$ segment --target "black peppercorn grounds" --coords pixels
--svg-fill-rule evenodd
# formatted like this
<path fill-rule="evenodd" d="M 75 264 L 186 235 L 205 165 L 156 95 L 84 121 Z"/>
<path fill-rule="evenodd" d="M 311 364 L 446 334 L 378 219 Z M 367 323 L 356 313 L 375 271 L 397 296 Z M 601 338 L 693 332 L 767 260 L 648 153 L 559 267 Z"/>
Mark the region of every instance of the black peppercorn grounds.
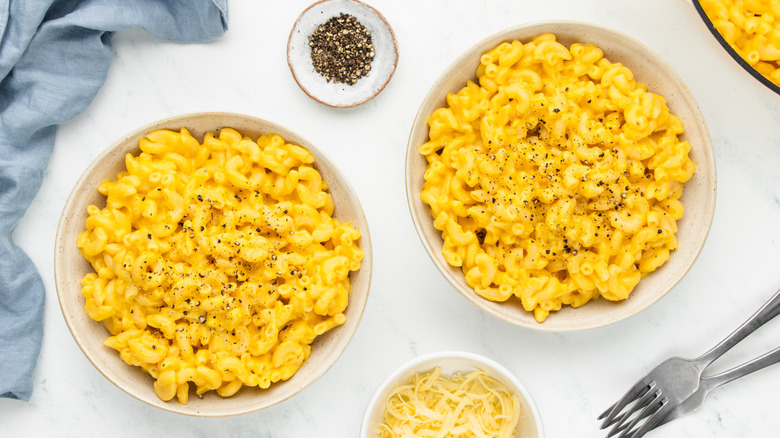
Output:
<path fill-rule="evenodd" d="M 314 69 L 328 81 L 353 85 L 362 77 L 368 76 L 375 53 L 370 31 L 352 15 L 342 13 L 338 16 L 334 16 L 317 28 L 308 38 L 311 49 L 311 57 Z"/>

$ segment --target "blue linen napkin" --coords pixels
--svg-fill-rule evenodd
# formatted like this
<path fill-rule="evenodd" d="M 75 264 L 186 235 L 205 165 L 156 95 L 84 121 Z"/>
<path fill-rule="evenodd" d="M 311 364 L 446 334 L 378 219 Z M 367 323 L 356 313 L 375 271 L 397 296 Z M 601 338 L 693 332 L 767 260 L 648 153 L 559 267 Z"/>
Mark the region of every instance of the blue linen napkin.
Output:
<path fill-rule="evenodd" d="M 104 82 L 113 54 L 111 38 L 114 32 L 140 26 L 156 37 L 177 42 L 200 42 L 218 37 L 227 30 L 227 0 L 0 0 L 0 397 L 29 400 L 32 392 L 32 375 L 42 342 L 44 290 L 42 281 L 33 264 L 23 251 L 12 242 L 11 234 L 39 189 L 54 145 L 56 126 L 73 118 L 86 108 Z"/>

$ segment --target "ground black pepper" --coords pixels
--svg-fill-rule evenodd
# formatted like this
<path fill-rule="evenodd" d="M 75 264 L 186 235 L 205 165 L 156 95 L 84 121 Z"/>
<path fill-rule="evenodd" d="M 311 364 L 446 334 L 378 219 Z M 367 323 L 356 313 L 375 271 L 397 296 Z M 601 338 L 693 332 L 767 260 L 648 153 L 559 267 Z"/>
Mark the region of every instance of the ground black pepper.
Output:
<path fill-rule="evenodd" d="M 320 74 L 329 82 L 336 82 L 354 85 L 358 79 L 368 75 L 375 55 L 371 34 L 355 17 L 348 14 L 342 13 L 338 16 L 334 16 L 317 28 L 309 37 L 309 44 L 311 48 L 311 56 L 314 68 Z"/>

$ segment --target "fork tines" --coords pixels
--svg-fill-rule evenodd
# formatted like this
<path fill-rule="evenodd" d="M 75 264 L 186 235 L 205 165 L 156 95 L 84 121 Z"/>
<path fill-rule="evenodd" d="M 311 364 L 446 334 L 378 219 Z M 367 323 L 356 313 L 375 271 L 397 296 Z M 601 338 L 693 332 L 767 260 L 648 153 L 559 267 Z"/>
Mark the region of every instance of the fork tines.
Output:
<path fill-rule="evenodd" d="M 621 419 L 623 416 L 619 415 L 624 408 L 631 403 L 642 398 L 656 389 L 657 385 L 654 381 L 647 381 L 647 379 L 642 379 L 635 384 L 632 388 L 623 395 L 623 397 L 601 414 L 597 419 L 602 421 L 600 428 L 605 429 Z"/>
<path fill-rule="evenodd" d="M 612 426 L 612 429 L 608 432 L 607 437 L 630 438 L 638 438 L 655 426 L 660 418 L 654 417 L 668 402 L 654 381 L 647 383 L 640 381 L 616 403 L 599 416 L 598 419 L 603 419 L 600 429 L 604 429 Z M 630 404 L 630 408 L 624 411 Z M 640 424 L 646 418 L 646 422 Z"/>

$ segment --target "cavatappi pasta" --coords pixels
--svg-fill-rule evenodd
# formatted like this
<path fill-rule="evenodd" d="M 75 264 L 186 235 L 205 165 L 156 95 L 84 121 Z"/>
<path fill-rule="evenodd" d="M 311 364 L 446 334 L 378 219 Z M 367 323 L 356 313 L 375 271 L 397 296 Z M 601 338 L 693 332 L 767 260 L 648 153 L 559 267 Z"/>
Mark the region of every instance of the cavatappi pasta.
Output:
<path fill-rule="evenodd" d="M 765 0 L 699 0 L 702 8 L 716 29 L 724 39 L 741 58 L 773 83 L 780 87 L 780 2 Z"/>
<path fill-rule="evenodd" d="M 111 334 L 104 344 L 117 350 L 126 363 L 143 368 L 155 379 L 154 388 L 159 398 L 187 403 L 191 381 L 198 396 L 212 390 L 227 398 L 244 386 L 268 388 L 272 383 L 290 378 L 309 356 L 315 337 L 344 323 L 350 285 L 348 274 L 360 268 L 363 254 L 357 243 L 360 231 L 332 217 L 334 206 L 327 183 L 312 165 L 316 159 L 306 148 L 290 144 L 278 135 L 263 135 L 255 141 L 230 128 L 206 134 L 201 145 L 184 127 L 178 132 L 163 130 L 152 131 L 139 141 L 141 154 L 125 156 L 126 170 L 119 173 L 114 181 L 103 181 L 98 189 L 106 198 L 106 207 L 89 206 L 85 230 L 77 238 L 78 247 L 96 271 L 82 278 L 82 294 L 86 299 L 85 310 L 91 318 L 103 322 Z"/>
<path fill-rule="evenodd" d="M 476 71 L 477 83 L 469 81 L 459 92 L 447 95 L 445 107 L 437 109 L 429 116 L 429 141 L 418 147 L 427 162 L 421 199 L 430 206 L 435 228 L 442 232 L 442 253 L 448 264 L 461 268 L 467 282 L 482 298 L 504 302 L 515 295 L 539 323 L 563 305 L 581 306 L 600 295 L 610 300 L 625 300 L 641 278 L 665 263 L 678 244 L 675 235 L 684 208 L 679 200 L 685 183 L 696 170 L 689 156 L 690 144 L 677 138 L 683 131 L 682 120 L 670 113 L 664 98 L 648 91 L 623 64 L 609 62 L 598 47 L 583 44 L 561 45 L 553 34 L 544 34 L 524 44 L 519 41 L 504 42 L 483 55 Z"/>
<path fill-rule="evenodd" d="M 440 367 L 436 367 L 433 371 L 413 375 L 408 382 L 393 389 L 387 399 L 383 422 L 380 426 L 378 436 L 382 438 L 414 438 L 418 437 L 459 438 L 512 438 L 521 418 L 521 407 L 519 399 L 502 384 L 482 371 L 476 371 L 466 374 L 456 373 L 450 377 L 442 376 Z"/>

